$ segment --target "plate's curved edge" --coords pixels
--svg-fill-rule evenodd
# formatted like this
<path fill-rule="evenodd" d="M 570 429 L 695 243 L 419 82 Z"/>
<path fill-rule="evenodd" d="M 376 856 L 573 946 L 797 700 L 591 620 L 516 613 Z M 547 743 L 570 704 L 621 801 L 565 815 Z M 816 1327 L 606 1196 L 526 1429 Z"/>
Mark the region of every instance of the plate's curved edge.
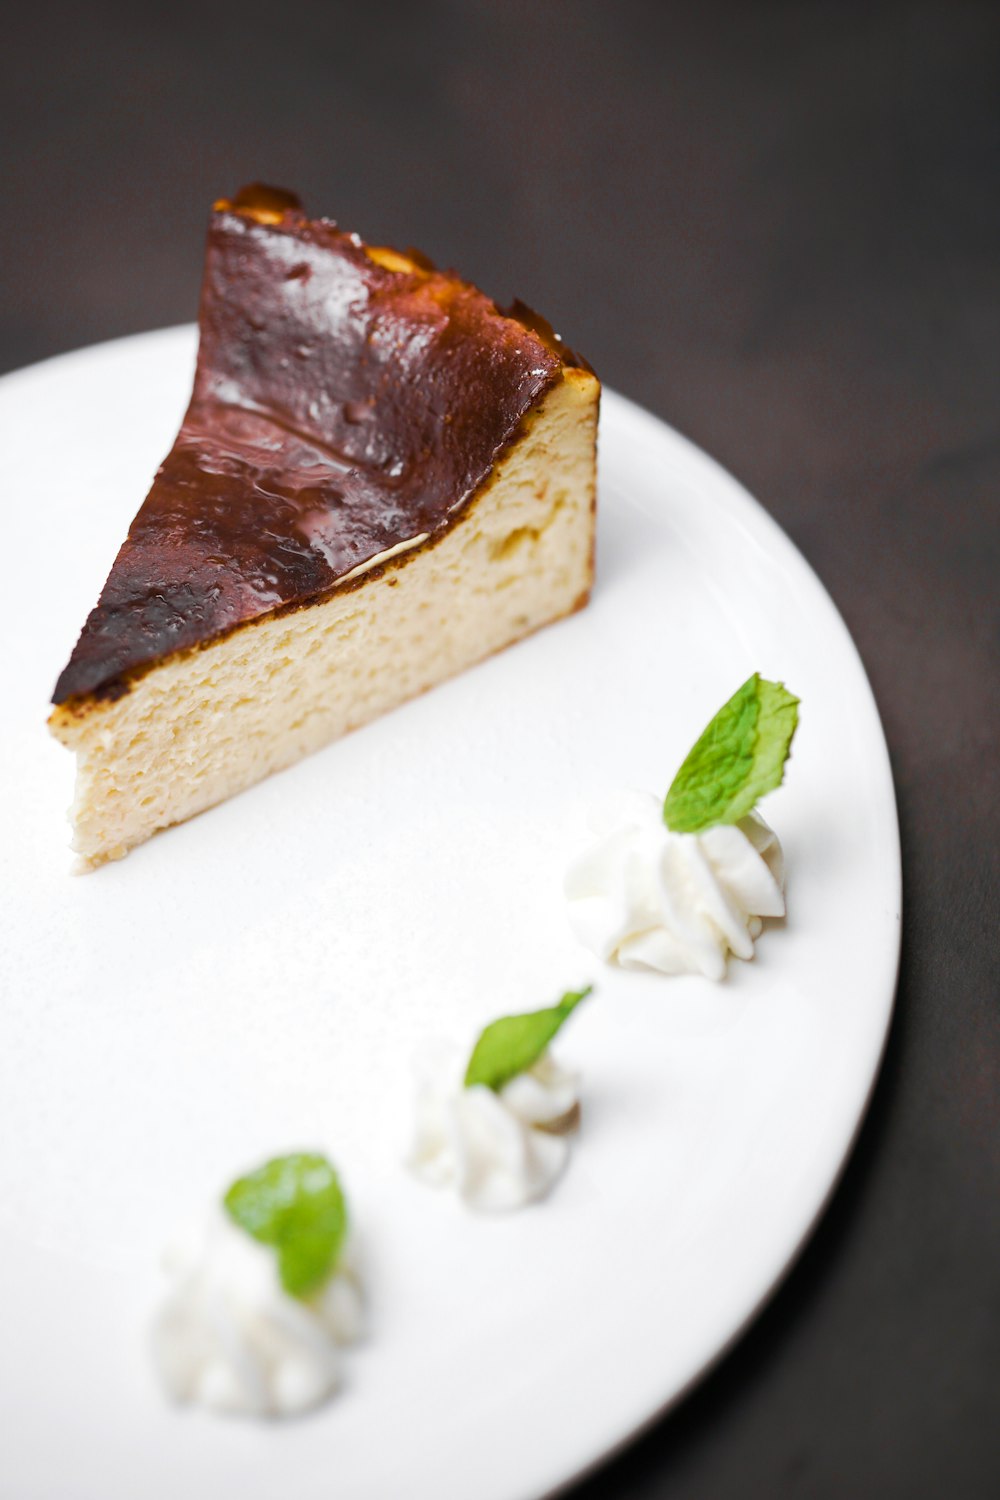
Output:
<path fill-rule="evenodd" d="M 732 473 L 691 440 L 633 400 L 605 387 L 601 399 L 660 438 L 665 434 L 682 449 L 689 462 L 713 476 L 713 488 L 726 491 L 731 509 L 740 514 L 750 530 L 766 533 L 769 543 L 791 554 L 832 617 L 864 685 L 869 709 L 875 722 L 882 751 L 881 774 L 886 804 L 890 809 L 893 835 L 890 904 L 896 915 L 895 937 L 879 988 L 886 995 L 884 1022 L 870 1064 L 867 1082 L 857 1106 L 855 1124 L 793 1247 L 779 1256 L 772 1276 L 758 1299 L 712 1355 L 700 1363 L 680 1386 L 664 1396 L 660 1405 L 613 1444 L 602 1446 L 589 1462 L 538 1495 L 524 1495 L 521 1500 L 556 1500 L 611 1462 L 677 1408 L 695 1388 L 721 1364 L 780 1291 L 795 1268 L 839 1188 L 863 1128 L 885 1056 L 894 1013 L 901 959 L 902 915 L 902 861 L 897 800 L 887 740 L 872 686 L 859 650 L 833 598 L 808 560 L 768 511 Z"/>
<path fill-rule="evenodd" d="M 193 323 L 182 323 L 120 335 L 46 356 L 29 364 L 0 374 L 0 395 L 10 385 L 48 376 L 96 356 L 108 356 L 129 350 L 134 352 L 136 345 L 147 342 L 176 340 L 179 344 L 190 338 L 194 352 L 198 326 Z"/>
<path fill-rule="evenodd" d="M 610 406 L 660 436 L 667 434 L 673 444 L 681 449 L 690 463 L 713 477 L 716 486 L 727 492 L 731 510 L 740 515 L 751 531 L 763 532 L 771 543 L 794 558 L 796 565 L 808 578 L 815 594 L 835 623 L 842 641 L 854 663 L 864 685 L 867 705 L 877 730 L 882 752 L 881 769 L 887 805 L 892 809 L 893 855 L 893 880 L 892 903 L 901 915 L 902 889 L 902 863 L 897 801 L 887 740 L 878 704 L 860 651 L 838 607 L 813 566 L 776 520 L 735 475 L 690 439 L 633 400 L 605 387 L 601 396 Z M 887 1018 L 891 1020 L 900 949 L 900 937 L 898 929 L 892 993 Z"/>
<path fill-rule="evenodd" d="M 894 1013 L 901 945 L 897 943 L 890 1001 L 880 1047 L 863 1104 L 838 1166 L 798 1241 L 778 1268 L 770 1284 L 738 1325 L 711 1356 L 700 1364 L 679 1387 L 666 1396 L 661 1405 L 611 1445 L 602 1447 L 585 1466 L 540 1494 L 523 1495 L 522 1500 L 557 1500 L 612 1462 L 674 1412 L 696 1388 L 722 1364 L 752 1326 L 777 1297 L 795 1269 L 839 1189 L 864 1126 L 882 1067 Z M 902 911 L 897 928 L 901 931 Z"/>

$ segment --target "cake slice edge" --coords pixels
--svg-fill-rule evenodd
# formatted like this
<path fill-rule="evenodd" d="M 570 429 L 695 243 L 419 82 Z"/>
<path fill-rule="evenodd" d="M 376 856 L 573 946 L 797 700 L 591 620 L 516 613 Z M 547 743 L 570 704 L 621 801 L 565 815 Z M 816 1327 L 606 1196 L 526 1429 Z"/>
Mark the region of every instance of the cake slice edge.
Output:
<path fill-rule="evenodd" d="M 519 433 L 446 531 L 410 542 L 346 577 L 324 599 L 246 621 L 221 638 L 165 658 L 130 682 L 126 693 L 112 702 L 94 695 L 70 700 L 54 708 L 48 723 L 55 737 L 77 754 L 76 794 L 70 816 L 81 870 L 121 857 L 155 832 L 191 818 L 588 602 L 593 575 L 596 435 L 600 385 L 590 370 L 568 365 L 522 421 Z"/>

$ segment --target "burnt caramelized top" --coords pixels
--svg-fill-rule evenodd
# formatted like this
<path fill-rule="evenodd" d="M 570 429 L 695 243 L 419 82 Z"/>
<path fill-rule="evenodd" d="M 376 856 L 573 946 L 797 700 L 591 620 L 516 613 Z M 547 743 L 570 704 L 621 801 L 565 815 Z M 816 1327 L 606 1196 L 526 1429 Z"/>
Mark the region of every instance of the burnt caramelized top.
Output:
<path fill-rule="evenodd" d="M 395 546 L 446 529 L 516 432 L 520 421 L 573 358 L 542 320 L 519 305 L 508 317 L 475 288 L 436 270 L 424 257 L 371 249 L 327 220 L 308 220 L 293 195 L 256 185 L 215 206 L 209 229 L 200 314 L 200 343 L 193 395 L 177 438 L 137 516 L 53 695 L 56 704 L 78 696 L 118 697 L 132 676 L 170 653 L 200 645 L 270 611 L 313 602 L 362 565 Z"/>

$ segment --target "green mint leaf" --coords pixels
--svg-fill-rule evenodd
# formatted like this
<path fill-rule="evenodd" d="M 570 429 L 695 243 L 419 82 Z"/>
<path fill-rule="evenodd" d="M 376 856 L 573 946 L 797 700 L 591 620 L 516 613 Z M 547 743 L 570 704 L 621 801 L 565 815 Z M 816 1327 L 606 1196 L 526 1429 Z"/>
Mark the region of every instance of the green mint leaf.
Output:
<path fill-rule="evenodd" d="M 233 1183 L 224 1197 L 224 1206 L 233 1221 L 259 1242 L 276 1248 L 279 1276 L 284 1289 L 295 1297 L 305 1298 L 322 1285 L 333 1271 L 343 1247 L 347 1228 L 346 1204 L 335 1169 L 323 1155 L 300 1153 L 274 1159 Z"/>
<path fill-rule="evenodd" d="M 780 785 L 798 719 L 798 700 L 780 684 L 769 681 L 755 674 L 747 680 L 713 718 L 684 761 L 667 794 L 662 815 L 669 830 L 694 834 L 717 824 L 732 824 L 748 814 L 763 795 Z"/>
<path fill-rule="evenodd" d="M 477 1041 L 470 1058 L 464 1082 L 466 1088 L 482 1083 L 496 1092 L 536 1062 L 577 1005 L 593 991 L 591 985 L 579 991 L 566 993 L 556 1006 L 533 1012 L 500 1018 L 486 1027 Z"/>

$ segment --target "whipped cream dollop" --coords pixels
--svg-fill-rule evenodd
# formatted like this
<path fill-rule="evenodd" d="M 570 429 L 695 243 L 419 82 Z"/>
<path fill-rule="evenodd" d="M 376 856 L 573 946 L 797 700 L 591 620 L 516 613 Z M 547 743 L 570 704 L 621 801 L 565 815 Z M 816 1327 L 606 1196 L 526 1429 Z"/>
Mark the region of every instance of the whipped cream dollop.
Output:
<path fill-rule="evenodd" d="M 482 1084 L 463 1086 L 467 1059 L 454 1049 L 440 1047 L 428 1050 L 417 1063 L 416 1127 L 408 1164 L 418 1177 L 432 1186 L 452 1186 L 470 1207 L 484 1211 L 513 1210 L 545 1195 L 564 1170 L 570 1153 L 569 1135 L 578 1122 L 579 1075 L 563 1070 L 546 1050 L 531 1067 L 496 1091 Z"/>
<path fill-rule="evenodd" d="M 178 1401 L 195 1403 L 222 1412 L 275 1417 L 301 1412 L 319 1404 L 339 1386 L 341 1374 L 341 1347 L 358 1339 L 362 1325 L 362 1299 L 350 1243 L 328 1281 L 307 1301 L 292 1296 L 281 1286 L 275 1253 L 234 1224 L 220 1208 L 173 1243 L 163 1259 L 172 1286 L 155 1319 L 152 1332 L 153 1359 L 165 1388 Z"/>
<path fill-rule="evenodd" d="M 661 800 L 644 792 L 617 793 L 590 820 L 598 840 L 570 865 L 564 884 L 573 929 L 582 943 L 601 958 L 628 969 L 654 969 L 665 974 L 698 973 L 715 980 L 724 977 L 728 953 L 750 960 L 764 918 L 785 915 L 782 850 L 776 835 L 755 810 L 733 825 L 717 825 L 697 834 L 672 833 L 663 822 Z"/>

